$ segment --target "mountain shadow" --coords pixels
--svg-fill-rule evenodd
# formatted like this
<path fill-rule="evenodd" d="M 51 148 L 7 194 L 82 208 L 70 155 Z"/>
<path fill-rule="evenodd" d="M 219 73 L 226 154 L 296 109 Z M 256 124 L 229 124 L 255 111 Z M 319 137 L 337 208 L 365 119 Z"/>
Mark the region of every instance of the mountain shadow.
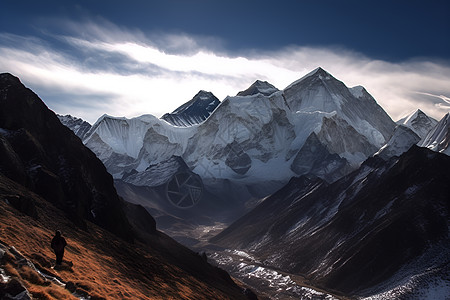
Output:
<path fill-rule="evenodd" d="M 388 283 L 395 285 L 401 279 L 426 274 L 449 274 L 449 250 L 448 227 L 450 190 L 449 181 L 450 157 L 414 145 L 409 151 L 386 162 L 379 158 L 370 158 L 358 170 L 331 184 L 327 184 L 322 179 L 302 177 L 293 179 L 284 187 L 210 241 L 223 247 L 248 251 L 258 259 L 287 272 L 304 275 L 316 285 L 347 295 L 367 296 Z M 394 276 L 401 270 L 405 276 L 400 279 Z M 426 254 L 438 252 L 438 258 Z M 415 263 L 421 259 L 420 266 Z"/>

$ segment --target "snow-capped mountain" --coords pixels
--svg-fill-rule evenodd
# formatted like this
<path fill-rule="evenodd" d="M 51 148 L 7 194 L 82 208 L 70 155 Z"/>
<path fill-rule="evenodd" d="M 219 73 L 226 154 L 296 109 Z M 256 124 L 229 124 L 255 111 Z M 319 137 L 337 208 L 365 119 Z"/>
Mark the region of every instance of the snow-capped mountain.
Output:
<path fill-rule="evenodd" d="M 82 140 L 86 137 L 86 135 L 91 128 L 93 126 L 87 122 L 79 118 L 71 116 L 72 115 L 57 115 L 61 123 L 70 129 Z"/>
<path fill-rule="evenodd" d="M 250 87 L 243 91 L 241 91 L 236 95 L 239 96 L 246 96 L 255 95 L 259 93 L 260 93 L 266 96 L 269 96 L 274 93 L 278 91 L 279 91 L 276 87 L 266 81 L 264 81 L 256 80 Z"/>
<path fill-rule="evenodd" d="M 394 156 L 399 156 L 403 153 L 410 149 L 413 145 L 417 144 L 421 139 L 412 129 L 404 125 L 398 125 L 395 129 L 393 134 L 387 143 L 375 154 L 386 160 L 387 160 Z"/>
<path fill-rule="evenodd" d="M 210 92 L 201 91 L 197 94 L 191 100 L 179 107 L 171 113 L 167 113 L 160 118 L 164 120 L 175 126 L 189 126 L 201 123 L 206 120 L 209 116 L 220 103 L 219 99 Z"/>
<path fill-rule="evenodd" d="M 411 146 L 416 145 L 429 148 L 436 151 L 448 154 L 448 137 L 445 142 L 446 130 L 449 130 L 445 126 L 445 117 L 439 123 L 434 119 L 428 116 L 420 110 L 416 110 L 416 111 L 396 122 L 398 124 L 393 134 L 389 140 L 375 155 L 378 155 L 386 160 L 394 156 L 399 156 L 408 150 Z"/>
<path fill-rule="evenodd" d="M 257 82 L 240 96 L 228 97 L 216 108 L 207 119 L 198 125 L 186 127 L 175 126 L 149 115 L 131 119 L 103 116 L 93 126 L 83 142 L 96 153 L 116 179 L 121 179 L 127 174 L 148 171 L 148 167 L 167 160 L 174 156 L 180 156 L 190 169 L 202 178 L 206 188 L 217 194 L 228 194 L 231 187 L 243 199 L 266 196 L 282 186 L 293 176 L 305 174 L 314 174 L 333 181 L 352 170 L 386 143 L 396 125 L 363 87 L 350 89 L 323 69 L 318 68 L 280 92 L 268 83 Z M 189 102 L 173 113 L 186 112 L 197 100 Z M 141 178 L 141 182 L 133 182 L 137 185 L 149 185 L 144 176 L 134 176 Z M 205 93 L 200 92 L 197 98 L 202 98 Z M 322 149 L 316 156 L 315 149 Z"/>
<path fill-rule="evenodd" d="M 419 109 L 401 119 L 396 122 L 398 125 L 402 125 L 407 127 L 414 131 L 420 138 L 420 139 L 424 139 L 431 129 L 435 127 L 438 122 L 434 119 L 428 116 L 423 112 Z"/>
<path fill-rule="evenodd" d="M 319 178 L 309 178 L 305 176 L 294 178 L 285 186 L 211 240 L 214 244 L 237 251 L 244 251 L 264 266 L 279 269 L 289 273 L 304 275 L 315 284 L 350 295 L 368 296 L 392 289 L 411 278 L 410 286 L 399 293 L 414 294 L 431 278 L 430 289 L 449 280 L 449 249 L 448 227 L 450 190 L 448 185 L 449 179 L 450 157 L 414 145 L 408 152 L 387 162 L 377 157 L 370 158 L 357 170 L 330 185 Z"/>
<path fill-rule="evenodd" d="M 450 113 L 447 113 L 425 137 L 420 143 L 419 146 L 428 148 L 434 151 L 440 152 L 445 154 L 450 155 Z"/>

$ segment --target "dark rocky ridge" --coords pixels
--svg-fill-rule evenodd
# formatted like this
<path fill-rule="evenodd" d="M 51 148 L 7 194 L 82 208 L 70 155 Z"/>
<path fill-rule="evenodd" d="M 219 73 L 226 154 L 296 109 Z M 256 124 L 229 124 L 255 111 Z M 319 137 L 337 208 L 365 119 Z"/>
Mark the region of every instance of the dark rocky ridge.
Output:
<path fill-rule="evenodd" d="M 449 243 L 448 230 L 450 188 L 449 183 L 450 157 L 414 146 L 399 158 L 385 162 L 380 158 L 372 158 L 366 161 L 360 169 L 330 185 L 319 179 L 296 178 L 249 213 L 234 223 L 210 241 L 224 247 L 248 251 L 257 258 L 285 271 L 304 275 L 320 286 L 349 295 L 356 295 L 369 288 L 373 289 L 387 280 L 402 267 L 416 260 L 436 243 Z M 423 272 L 429 268 L 441 269 L 448 273 L 448 261 L 441 261 L 439 265 L 427 260 L 420 268 L 411 272 Z"/>
<path fill-rule="evenodd" d="M 62 124 L 69 128 L 82 140 L 86 137 L 89 131 L 92 127 L 89 123 L 79 118 L 68 115 L 63 116 L 61 115 L 57 115 Z"/>
<path fill-rule="evenodd" d="M 61 124 L 57 116 L 47 108 L 37 95 L 23 85 L 19 79 L 9 74 L 0 74 L 0 172 L 22 185 L 35 192 L 66 212 L 72 221 L 80 226 L 85 227 L 85 220 L 91 221 L 128 240 L 133 239 L 133 234 L 123 210 L 123 203 L 116 193 L 111 176 L 96 155 L 83 145 L 80 139 L 69 129 Z"/>

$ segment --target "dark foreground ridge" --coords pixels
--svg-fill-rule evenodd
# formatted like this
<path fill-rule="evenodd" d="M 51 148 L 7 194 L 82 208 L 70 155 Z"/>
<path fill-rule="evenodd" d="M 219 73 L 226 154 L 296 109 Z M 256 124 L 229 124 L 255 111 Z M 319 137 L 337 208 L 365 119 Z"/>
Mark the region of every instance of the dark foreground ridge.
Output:
<path fill-rule="evenodd" d="M 88 295 L 93 299 L 165 299 L 169 298 L 212 299 L 246 299 L 241 289 L 235 284 L 226 272 L 207 263 L 203 257 L 184 247 L 156 229 L 155 221 L 144 208 L 123 201 L 116 193 L 111 176 L 95 154 L 85 147 L 77 136 L 69 129 L 61 124 L 56 115 L 45 106 L 38 96 L 28 89 L 15 77 L 9 74 L 0 74 L 0 241 L 2 247 L 0 259 L 5 257 L 7 263 L 0 265 L 1 274 L 0 295 L 8 288 L 16 286 L 19 294 L 23 291 L 20 286 L 25 287 L 32 297 L 46 299 L 74 299 L 72 292 L 79 296 Z M 60 229 L 68 242 L 61 269 L 51 269 L 55 262 L 49 243 L 56 229 Z M 13 253 L 12 246 L 33 264 L 33 268 L 19 264 Z M 59 279 L 58 284 L 43 275 L 48 274 Z"/>
<path fill-rule="evenodd" d="M 257 207 L 210 241 L 230 249 L 241 249 L 250 253 L 258 259 L 287 272 L 304 275 L 316 285 L 347 295 L 367 296 L 380 291 L 381 286 L 391 283 L 395 286 L 395 280 L 392 276 L 401 270 L 405 275 L 401 279 L 429 272 L 429 276 L 438 276 L 440 280 L 449 280 L 449 246 L 448 229 L 450 186 L 450 157 L 414 145 L 408 152 L 387 162 L 379 158 L 370 158 L 356 171 L 332 184 L 328 184 L 322 180 L 303 177 L 292 179 L 288 184 Z M 439 260 L 426 253 L 435 251 L 440 248 Z"/>

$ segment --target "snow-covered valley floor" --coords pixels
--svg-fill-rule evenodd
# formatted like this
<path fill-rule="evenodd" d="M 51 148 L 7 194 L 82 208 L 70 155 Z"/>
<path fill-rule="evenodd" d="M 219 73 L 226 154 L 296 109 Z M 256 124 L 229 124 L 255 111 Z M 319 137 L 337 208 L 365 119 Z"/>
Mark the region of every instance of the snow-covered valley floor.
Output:
<path fill-rule="evenodd" d="M 221 251 L 216 251 L 208 254 L 208 258 L 222 268 L 229 272 L 235 278 L 247 285 L 261 297 L 265 297 L 268 299 L 300 299 L 304 300 L 315 299 L 320 300 L 324 299 L 331 300 L 340 298 L 321 291 L 318 291 L 306 285 L 301 285 L 302 278 L 273 269 L 264 265 L 247 253 L 242 251 L 232 250 L 228 250 Z"/>

